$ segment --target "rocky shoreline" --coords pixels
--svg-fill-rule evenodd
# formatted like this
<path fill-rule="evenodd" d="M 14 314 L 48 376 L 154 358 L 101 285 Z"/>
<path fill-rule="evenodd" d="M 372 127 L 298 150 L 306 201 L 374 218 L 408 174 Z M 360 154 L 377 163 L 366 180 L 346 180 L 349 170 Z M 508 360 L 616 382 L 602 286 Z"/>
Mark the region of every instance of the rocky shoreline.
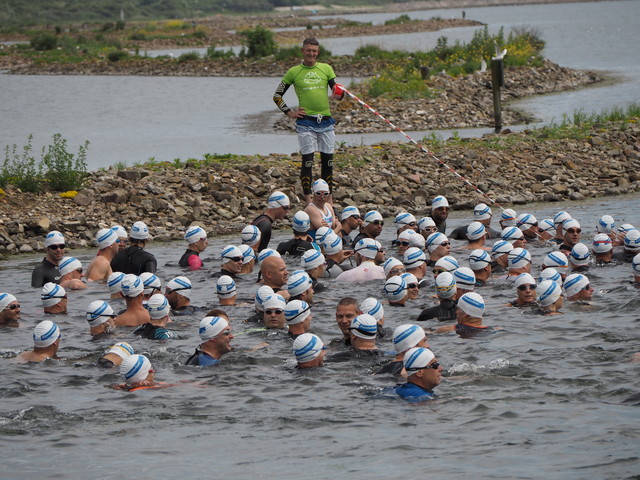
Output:
<path fill-rule="evenodd" d="M 206 165 L 191 162 L 181 169 L 163 166 L 92 172 L 83 190 L 74 198 L 61 198 L 59 194 L 27 194 L 8 187 L 0 199 L 0 252 L 4 254 L 29 253 L 43 250 L 43 234 L 53 228 L 62 231 L 72 247 L 90 246 L 97 230 L 117 223 L 128 227 L 135 221 L 143 219 L 149 226 L 156 242 L 180 239 L 188 226 L 193 223 L 203 226 L 211 234 L 237 233 L 264 209 L 266 198 L 271 190 L 280 189 L 290 195 L 294 210 L 303 208 L 301 190 L 299 186 L 299 156 L 269 155 L 222 160 Z M 503 206 L 536 202 L 552 202 L 622 194 L 640 191 L 640 126 L 636 118 L 622 127 L 618 124 L 600 125 L 592 128 L 582 140 L 540 139 L 536 132 L 491 134 L 480 140 L 466 139 L 450 141 L 431 147 L 438 158 L 452 167 Z M 387 217 L 406 209 L 420 216 L 428 213 L 428 204 L 433 196 L 445 193 L 454 209 L 465 209 L 484 199 L 413 144 L 384 143 L 379 145 L 338 148 L 336 159 L 334 200 L 338 209 L 347 205 L 355 205 L 364 211 L 376 207 Z M 287 222 L 279 222 L 279 227 L 287 227 Z"/>

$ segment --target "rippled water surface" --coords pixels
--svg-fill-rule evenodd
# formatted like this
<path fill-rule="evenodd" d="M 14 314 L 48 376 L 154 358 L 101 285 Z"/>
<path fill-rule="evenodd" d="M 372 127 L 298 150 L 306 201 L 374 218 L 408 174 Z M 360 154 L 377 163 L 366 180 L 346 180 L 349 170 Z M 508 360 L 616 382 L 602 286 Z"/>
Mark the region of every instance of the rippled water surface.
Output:
<path fill-rule="evenodd" d="M 513 288 L 497 283 L 479 289 L 487 304 L 485 323 L 504 329 L 490 337 L 463 340 L 453 334 L 429 335 L 430 346 L 446 370 L 437 401 L 422 405 L 409 405 L 383 390 L 395 383 L 392 377 L 369 375 L 375 365 L 356 361 L 330 365 L 318 370 L 300 372 L 293 369 L 290 340 L 280 332 L 255 331 L 255 325 L 242 322 L 251 312 L 252 306 L 227 307 L 235 334 L 234 349 L 217 368 L 204 369 L 182 366 L 199 341 L 197 325 L 202 316 L 178 317 L 170 326 L 181 338 L 164 343 L 134 338 L 129 329 L 119 329 L 114 339 L 91 342 L 83 310 L 90 301 L 107 297 L 104 287 L 93 285 L 86 291 L 69 293 L 70 314 L 56 318 L 62 330 L 61 359 L 36 365 L 17 365 L 11 358 L 31 344 L 31 330 L 42 318 L 37 289 L 30 289 L 30 271 L 42 256 L 32 255 L 0 261 L 0 290 L 13 292 L 23 306 L 20 328 L 0 327 L 0 359 L 4 379 L 0 388 L 0 443 L 4 456 L 2 478 L 121 478 L 135 475 L 144 478 L 325 478 L 337 475 L 354 478 L 428 477 L 442 479 L 477 478 L 532 479 L 637 478 L 640 429 L 637 405 L 622 402 L 640 391 L 640 364 L 630 363 L 631 354 L 640 351 L 640 291 L 632 285 L 630 264 L 590 269 L 588 276 L 596 291 L 592 306 L 566 305 L 563 315 L 544 317 L 503 305 L 515 297 Z M 127 393 L 107 388 L 121 379 L 117 373 L 95 367 L 96 359 L 116 340 L 129 341 L 137 352 L 149 355 L 159 380 L 177 385 L 170 388 Z M 616 222 L 640 225 L 640 195 L 567 204 L 518 206 L 518 212 L 533 212 L 540 221 L 563 207 L 582 223 L 584 240 L 592 238 L 596 219 L 605 212 L 614 215 Z M 336 301 L 345 296 L 380 296 L 381 284 L 375 283 L 347 287 L 327 279 L 328 291 L 316 295 L 311 329 L 327 343 L 340 336 L 333 317 Z M 186 274 L 194 281 L 194 305 L 215 305 L 211 273 L 220 267 L 215 255 L 236 238 L 213 238 L 203 257 L 208 270 Z M 151 244 L 149 250 L 157 256 L 162 284 L 181 272 L 177 266 L 183 244 Z M 405 309 L 386 307 L 386 325 L 391 328 L 414 320 L 423 305 L 434 304 L 430 287 Z M 241 298 L 250 302 L 257 287 L 253 277 L 238 284 Z M 536 270 L 549 247 L 531 246 Z M 465 223 L 470 212 L 455 212 L 448 228 Z M 382 235 L 384 246 L 389 246 L 394 228 L 388 219 Z M 77 250 L 72 252 L 87 265 L 95 251 Z M 466 254 L 454 243 L 455 256 L 466 266 Z M 271 243 L 290 237 L 288 231 L 279 231 Z M 263 341 L 270 345 L 251 354 L 247 351 Z M 383 350 L 393 350 L 387 338 L 379 343 Z M 297 261 L 289 260 L 290 270 L 297 267 Z M 425 327 L 441 325 L 431 320 Z"/>

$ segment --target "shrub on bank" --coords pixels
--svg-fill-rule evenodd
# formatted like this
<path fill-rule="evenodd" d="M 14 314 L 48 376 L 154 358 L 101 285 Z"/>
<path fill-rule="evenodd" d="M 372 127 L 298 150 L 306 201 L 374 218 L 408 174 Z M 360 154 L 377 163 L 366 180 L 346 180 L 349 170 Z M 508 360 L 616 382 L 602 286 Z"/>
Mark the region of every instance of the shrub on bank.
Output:
<path fill-rule="evenodd" d="M 5 146 L 5 158 L 0 173 L 0 186 L 13 185 L 26 192 L 41 192 L 46 183 L 49 189 L 56 191 L 76 191 L 80 189 L 87 176 L 86 154 L 89 142 L 87 141 L 79 147 L 77 156 L 67 151 L 67 141 L 59 133 L 53 135 L 53 144 L 43 148 L 39 161 L 34 155 L 32 145 L 32 135 L 27 136 L 27 143 L 20 152 L 17 145 Z"/>

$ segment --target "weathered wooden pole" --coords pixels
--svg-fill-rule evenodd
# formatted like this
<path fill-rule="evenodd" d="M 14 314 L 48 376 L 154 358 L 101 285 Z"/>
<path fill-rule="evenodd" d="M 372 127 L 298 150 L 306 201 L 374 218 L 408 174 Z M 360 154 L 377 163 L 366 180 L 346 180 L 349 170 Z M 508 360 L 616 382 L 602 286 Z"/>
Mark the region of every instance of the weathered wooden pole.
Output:
<path fill-rule="evenodd" d="M 494 116 L 495 132 L 499 133 L 502 128 L 501 108 L 500 93 L 500 89 L 503 85 L 504 79 L 503 58 L 492 58 L 491 63 L 492 84 L 493 98 Z"/>

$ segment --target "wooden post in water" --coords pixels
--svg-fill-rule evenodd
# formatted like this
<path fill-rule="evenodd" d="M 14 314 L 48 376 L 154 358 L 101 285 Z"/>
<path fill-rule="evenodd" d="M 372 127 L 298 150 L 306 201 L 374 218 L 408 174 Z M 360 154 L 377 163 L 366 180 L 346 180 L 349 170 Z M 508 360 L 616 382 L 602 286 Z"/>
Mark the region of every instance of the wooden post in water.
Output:
<path fill-rule="evenodd" d="M 492 84 L 493 98 L 495 133 L 499 133 L 502 128 L 501 108 L 500 93 L 500 89 L 502 86 L 504 81 L 503 60 L 502 58 L 492 58 L 491 63 Z"/>

